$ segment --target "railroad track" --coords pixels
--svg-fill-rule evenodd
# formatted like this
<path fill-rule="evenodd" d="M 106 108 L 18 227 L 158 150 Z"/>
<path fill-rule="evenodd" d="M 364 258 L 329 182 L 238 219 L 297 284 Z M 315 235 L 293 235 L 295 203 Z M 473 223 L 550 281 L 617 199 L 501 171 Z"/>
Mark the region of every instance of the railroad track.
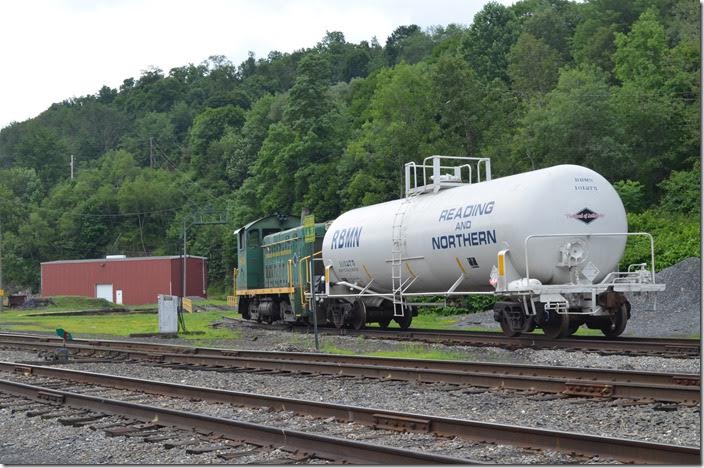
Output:
<path fill-rule="evenodd" d="M 44 385 L 53 384 L 50 388 L 0 380 L 0 391 L 71 405 L 75 408 L 128 416 L 143 421 L 150 421 L 149 417 L 157 417 L 160 424 L 214 431 L 237 440 L 256 444 L 285 445 L 296 453 L 340 461 L 339 454 L 345 453 L 344 461 L 359 463 L 422 463 L 473 462 L 468 460 L 449 457 L 423 458 L 415 454 L 389 453 L 374 446 L 371 450 L 368 445 L 339 448 L 331 446 L 332 451 L 307 444 L 322 441 L 299 434 L 290 434 L 284 441 L 273 436 L 268 429 L 254 429 L 249 425 L 237 426 L 258 435 L 245 438 L 247 432 L 240 432 L 229 425 L 227 430 L 223 430 L 224 420 L 214 421 L 208 417 L 185 421 L 186 415 L 149 407 L 132 403 L 108 401 L 107 406 L 98 404 L 94 397 L 81 398 L 58 389 L 54 381 L 69 382 L 183 398 L 242 406 L 263 408 L 363 424 L 374 428 L 429 433 L 439 436 L 456 437 L 475 442 L 486 442 L 535 449 L 545 449 L 569 453 L 582 457 L 600 457 L 628 463 L 700 464 L 700 448 L 688 447 L 582 434 L 447 418 L 417 414 L 393 412 L 381 409 L 358 407 L 191 386 L 48 367 L 5 362 L 0 362 L 0 371 L 43 380 Z M 356 452 L 350 453 L 351 449 L 362 450 L 363 456 Z M 298 440 L 306 440 L 302 445 L 298 445 Z M 374 459 L 364 451 L 371 451 Z M 333 441 L 323 440 L 328 445 Z M 292 446 L 291 439 L 297 442 Z"/>
<path fill-rule="evenodd" d="M 455 345 L 500 347 L 510 349 L 530 348 L 535 349 L 557 349 L 572 351 L 592 352 L 602 354 L 618 354 L 639 356 L 643 355 L 669 357 L 696 357 L 701 355 L 701 340 L 680 338 L 659 338 L 621 337 L 615 339 L 599 336 L 573 336 L 568 338 L 550 339 L 540 334 L 532 333 L 510 338 L 501 333 L 457 330 L 413 330 L 367 328 L 358 330 L 321 327 L 319 332 L 328 335 L 361 336 L 374 339 L 398 340 Z M 266 329 L 288 330 L 299 333 L 313 333 L 309 326 L 286 324 L 277 324 L 267 325 L 245 320 L 222 317 L 222 321 L 238 326 Z"/>
<path fill-rule="evenodd" d="M 611 398 L 683 403 L 695 405 L 700 403 L 700 376 L 696 374 L 676 374 L 610 369 L 580 368 L 477 362 L 367 357 L 351 355 L 335 355 L 314 353 L 277 352 L 199 348 L 148 343 L 112 341 L 76 340 L 67 346 L 76 358 L 128 360 L 175 368 L 207 370 L 223 372 L 256 371 L 362 377 L 395 380 L 450 384 L 486 388 L 495 387 L 513 390 L 524 390 L 572 396 Z M 40 338 L 33 340 L 26 336 L 16 341 L 0 336 L 0 345 L 20 348 L 43 349 L 56 349 L 56 340 Z"/>
<path fill-rule="evenodd" d="M 64 407 L 85 411 L 72 418 L 68 418 L 68 423 L 80 426 L 100 420 L 109 415 L 118 416 L 128 422 L 108 424 L 103 428 L 113 435 L 148 436 L 157 441 L 174 438 L 173 429 L 180 429 L 215 435 L 215 440 L 225 439 L 234 442 L 236 448 L 245 443 L 264 450 L 275 447 L 293 455 L 286 460 L 275 460 L 279 463 L 297 463 L 315 458 L 340 463 L 369 464 L 477 464 L 478 462 L 467 459 L 379 445 L 336 437 L 274 427 L 145 404 L 62 390 L 52 386 L 32 385 L 9 380 L 0 380 L 0 392 L 9 395 L 40 404 L 27 406 L 26 402 L 10 402 L 19 410 L 25 409 L 30 410 L 29 416 L 53 413 Z M 156 431 L 167 430 L 169 435 L 161 435 Z M 239 455 L 235 450 L 231 454 L 233 459 Z M 227 448 L 221 441 L 219 449 Z"/>

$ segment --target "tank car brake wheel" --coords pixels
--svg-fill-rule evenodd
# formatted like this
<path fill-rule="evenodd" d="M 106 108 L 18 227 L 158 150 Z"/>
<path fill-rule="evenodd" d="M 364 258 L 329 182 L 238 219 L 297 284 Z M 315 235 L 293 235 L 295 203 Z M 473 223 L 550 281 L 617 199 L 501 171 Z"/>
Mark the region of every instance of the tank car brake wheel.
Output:
<path fill-rule="evenodd" d="M 366 307 L 363 301 L 358 300 L 353 303 L 350 313 L 349 321 L 351 326 L 354 330 L 359 330 L 363 328 L 366 322 Z"/>
<path fill-rule="evenodd" d="M 606 337 L 613 338 L 620 336 L 625 329 L 628 319 L 628 308 L 624 303 L 620 308 L 616 310 L 609 321 L 600 328 L 602 332 Z"/>
<path fill-rule="evenodd" d="M 554 314 L 557 316 L 551 318 L 550 320 L 542 325 L 543 332 L 546 337 L 551 339 L 555 339 L 562 338 L 568 336 L 569 328 L 569 322 L 570 322 L 568 314 Z"/>

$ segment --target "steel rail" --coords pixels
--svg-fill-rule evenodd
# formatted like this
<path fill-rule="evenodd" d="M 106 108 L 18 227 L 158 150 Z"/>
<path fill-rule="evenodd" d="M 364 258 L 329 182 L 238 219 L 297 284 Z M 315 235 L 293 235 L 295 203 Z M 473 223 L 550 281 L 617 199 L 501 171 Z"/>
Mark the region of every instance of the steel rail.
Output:
<path fill-rule="evenodd" d="M 527 448 L 538 448 L 578 454 L 587 457 L 600 456 L 628 463 L 657 463 L 682 464 L 699 463 L 694 458 L 700 454 L 700 448 L 671 445 L 633 440 L 510 425 L 441 417 L 414 413 L 403 413 L 381 409 L 352 406 L 209 388 L 199 387 L 104 374 L 6 362 L 0 362 L 0 370 L 34 376 L 51 378 L 162 395 L 252 407 L 261 407 L 324 418 L 332 417 L 338 420 L 355 422 L 377 428 L 429 433 L 450 437 L 457 436 L 467 440 L 505 444 Z"/>
<path fill-rule="evenodd" d="M 523 334 L 517 337 L 507 337 L 499 332 L 438 329 L 410 329 L 406 330 L 394 329 L 365 328 L 360 330 L 321 327 L 318 332 L 330 335 L 355 336 L 363 336 L 379 339 L 408 340 L 432 343 L 502 347 L 511 349 L 518 348 L 578 350 L 607 354 L 620 353 L 634 355 L 699 356 L 701 352 L 701 340 L 685 338 L 634 337 L 620 337 L 616 339 L 603 336 L 572 336 L 567 338 L 551 339 L 541 334 L 535 333 Z M 302 324 L 263 324 L 236 318 L 223 317 L 224 320 L 254 328 L 289 330 L 293 332 L 310 333 L 310 326 Z"/>
<path fill-rule="evenodd" d="M 383 365 L 369 365 L 336 361 L 297 360 L 289 359 L 253 358 L 238 356 L 220 356 L 173 354 L 148 355 L 143 353 L 128 352 L 127 356 L 136 360 L 151 359 L 156 362 L 167 364 L 186 364 L 225 368 L 260 369 L 301 373 L 316 373 L 324 375 L 366 377 L 390 380 L 414 381 L 428 383 L 445 383 L 478 387 L 496 387 L 514 390 L 525 390 L 581 396 L 640 399 L 648 399 L 671 402 L 696 403 L 700 401 L 700 385 L 636 383 L 625 380 L 611 380 L 599 378 L 577 379 L 567 377 L 518 374 L 514 372 L 494 373 L 471 370 L 443 370 Z M 546 371 L 551 373 L 561 368 L 545 367 Z M 588 369 L 589 374 L 593 374 L 594 369 Z"/>
<path fill-rule="evenodd" d="M 127 351 L 161 354 L 238 357 L 319 361 L 326 362 L 341 362 L 368 365 L 392 365 L 396 367 L 406 367 L 441 370 L 470 371 L 479 371 L 506 374 L 555 376 L 565 378 L 593 380 L 623 380 L 648 384 L 671 384 L 700 385 L 700 374 L 651 372 L 645 371 L 619 370 L 600 368 L 579 368 L 485 362 L 373 357 L 355 355 L 249 350 L 239 350 L 127 341 L 103 340 L 75 340 L 67 344 L 68 348 L 80 350 L 101 349 L 123 353 Z M 27 343 L 38 347 L 53 348 L 63 341 L 50 337 L 31 335 L 0 335 L 0 344 L 23 346 Z M 11 339 L 18 337 L 24 338 L 19 340 Z"/>
<path fill-rule="evenodd" d="M 170 365 L 187 365 L 221 369 L 260 369 L 301 373 L 317 373 L 325 375 L 367 377 L 383 379 L 428 382 L 438 382 L 479 387 L 496 387 L 514 390 L 528 390 L 579 396 L 642 399 L 673 402 L 700 403 L 700 376 L 695 374 L 671 374 L 624 370 L 589 368 L 577 368 L 477 362 L 406 359 L 311 353 L 295 353 L 237 350 L 229 351 L 218 349 L 178 347 L 169 345 L 166 349 L 183 351 L 179 353 L 155 353 L 138 350 L 96 347 L 69 343 L 68 348 L 83 353 L 97 350 L 120 354 L 126 359 Z M 18 346 L 43 347 L 56 347 L 51 343 L 28 343 L 20 342 Z M 160 349 L 154 345 L 151 349 Z"/>
<path fill-rule="evenodd" d="M 701 340 L 694 339 L 625 337 L 615 340 L 604 337 L 575 337 L 553 340 L 539 334 L 530 334 L 509 338 L 500 333 L 445 330 L 383 330 L 370 328 L 357 331 L 345 329 L 341 330 L 333 329 L 326 331 L 321 327 L 321 332 L 338 335 L 375 337 L 381 339 L 413 340 L 434 343 L 447 343 L 467 345 L 515 348 L 527 347 L 541 349 L 563 349 L 589 351 L 604 353 L 621 353 L 630 354 L 699 356 L 701 352 Z M 117 346 L 141 349 L 153 349 L 164 346 L 175 346 L 131 341 L 79 339 L 75 343 L 101 344 L 105 346 Z M 7 340 L 41 340 L 46 342 L 61 343 L 60 338 L 44 335 L 9 333 L 0 333 L 0 342 Z M 234 322 L 255 326 L 253 322 L 236 319 L 227 319 Z M 309 332 L 307 328 L 293 326 L 293 330 Z M 219 348 L 199 348 L 198 349 L 215 351 Z M 280 328 L 292 328 L 289 324 Z M 272 329 L 268 325 L 262 329 Z"/>
<path fill-rule="evenodd" d="M 481 463 L 472 460 L 395 448 L 321 435 L 199 414 L 189 413 L 183 411 L 80 394 L 5 380 L 0 380 L 0 391 L 38 401 L 64 404 L 71 407 L 124 416 L 142 421 L 155 423 L 162 425 L 220 434 L 226 437 L 259 445 L 281 447 L 304 451 L 322 458 L 345 461 L 358 464 L 476 464 Z"/>

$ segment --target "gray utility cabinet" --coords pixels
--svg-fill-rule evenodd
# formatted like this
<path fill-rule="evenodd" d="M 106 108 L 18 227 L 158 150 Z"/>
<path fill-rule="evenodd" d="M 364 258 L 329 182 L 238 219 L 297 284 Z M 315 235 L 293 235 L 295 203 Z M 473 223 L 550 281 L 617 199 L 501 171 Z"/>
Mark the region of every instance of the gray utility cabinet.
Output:
<path fill-rule="evenodd" d="M 159 333 L 178 333 L 178 323 L 179 297 L 170 295 L 158 295 L 158 311 Z"/>

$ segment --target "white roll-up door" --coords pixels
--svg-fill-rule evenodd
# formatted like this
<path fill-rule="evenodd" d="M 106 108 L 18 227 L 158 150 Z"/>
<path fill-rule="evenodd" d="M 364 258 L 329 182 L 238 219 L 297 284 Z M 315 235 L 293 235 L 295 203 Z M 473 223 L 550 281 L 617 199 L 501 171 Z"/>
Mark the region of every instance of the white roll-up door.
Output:
<path fill-rule="evenodd" d="M 96 298 L 102 298 L 107 300 L 113 302 L 113 284 L 96 284 Z"/>

